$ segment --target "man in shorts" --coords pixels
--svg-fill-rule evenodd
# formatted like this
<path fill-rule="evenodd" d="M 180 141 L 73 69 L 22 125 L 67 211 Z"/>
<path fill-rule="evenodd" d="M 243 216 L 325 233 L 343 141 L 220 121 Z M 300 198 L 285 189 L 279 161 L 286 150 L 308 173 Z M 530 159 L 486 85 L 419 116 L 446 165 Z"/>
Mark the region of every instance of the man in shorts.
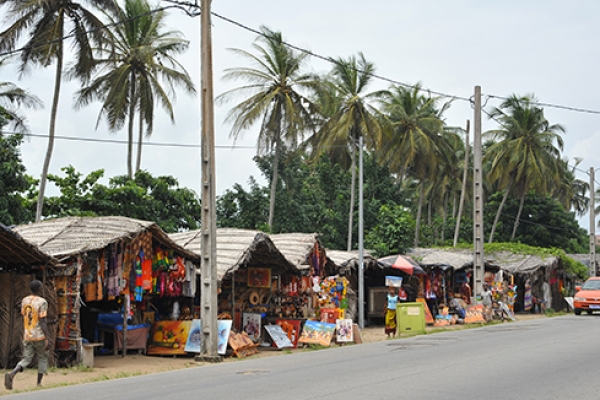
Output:
<path fill-rule="evenodd" d="M 13 386 L 13 380 L 16 374 L 23 371 L 31 362 L 34 356 L 37 355 L 38 363 L 38 370 L 37 385 L 41 386 L 43 376 L 47 371 L 49 343 L 49 334 L 46 320 L 48 308 L 48 303 L 42 296 L 43 284 L 39 280 L 35 280 L 30 283 L 30 288 L 32 295 L 26 297 L 22 300 L 21 313 L 23 317 L 24 333 L 24 338 L 23 345 L 24 349 L 23 358 L 12 371 L 5 374 L 5 386 L 7 390 L 11 390 Z"/>

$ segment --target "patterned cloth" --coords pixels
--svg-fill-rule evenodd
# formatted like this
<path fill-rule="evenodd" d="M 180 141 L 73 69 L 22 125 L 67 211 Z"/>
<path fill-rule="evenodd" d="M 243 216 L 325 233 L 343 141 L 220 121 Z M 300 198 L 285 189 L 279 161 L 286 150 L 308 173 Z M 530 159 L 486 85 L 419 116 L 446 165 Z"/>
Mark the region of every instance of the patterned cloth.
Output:
<path fill-rule="evenodd" d="M 31 295 L 24 298 L 22 302 L 21 314 L 23 315 L 24 329 L 24 341 L 38 341 L 45 340 L 46 338 L 39 324 L 39 320 L 47 317 L 48 305 L 47 301 L 41 297 L 33 295 Z"/>

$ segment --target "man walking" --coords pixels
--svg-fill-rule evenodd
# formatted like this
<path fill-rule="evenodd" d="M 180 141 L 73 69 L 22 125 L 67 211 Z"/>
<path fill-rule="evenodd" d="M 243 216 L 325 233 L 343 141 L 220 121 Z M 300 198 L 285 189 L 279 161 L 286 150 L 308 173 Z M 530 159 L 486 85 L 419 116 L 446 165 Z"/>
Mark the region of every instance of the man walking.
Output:
<path fill-rule="evenodd" d="M 48 303 L 42 296 L 43 283 L 38 280 L 33 280 L 30 284 L 30 288 L 32 295 L 25 297 L 22 301 L 21 313 L 23 317 L 24 333 L 24 339 L 23 343 L 24 351 L 23 358 L 12 371 L 5 374 L 5 386 L 7 390 L 11 390 L 13 385 L 13 380 L 16 374 L 23 371 L 31 362 L 34 356 L 37 355 L 38 361 L 38 370 L 37 385 L 41 386 L 43 376 L 47 371 L 49 343 L 49 334 L 46 320 L 48 308 Z"/>

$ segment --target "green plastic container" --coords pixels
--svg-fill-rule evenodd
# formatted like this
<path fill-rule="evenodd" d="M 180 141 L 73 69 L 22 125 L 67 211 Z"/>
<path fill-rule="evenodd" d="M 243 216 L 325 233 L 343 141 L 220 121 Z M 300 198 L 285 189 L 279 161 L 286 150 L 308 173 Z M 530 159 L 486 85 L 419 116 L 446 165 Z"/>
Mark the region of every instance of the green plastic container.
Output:
<path fill-rule="evenodd" d="M 396 317 L 397 319 L 398 333 L 412 333 L 417 334 L 426 332 L 425 315 L 424 304 L 419 302 L 411 302 L 409 303 L 397 303 Z"/>

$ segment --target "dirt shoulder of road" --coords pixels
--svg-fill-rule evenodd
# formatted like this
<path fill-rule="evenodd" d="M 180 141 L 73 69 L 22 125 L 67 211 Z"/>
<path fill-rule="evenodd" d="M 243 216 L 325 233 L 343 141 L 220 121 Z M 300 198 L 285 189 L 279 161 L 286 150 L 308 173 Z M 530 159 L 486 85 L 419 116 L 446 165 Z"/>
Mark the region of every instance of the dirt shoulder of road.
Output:
<path fill-rule="evenodd" d="M 37 370 L 33 369 L 28 369 L 15 377 L 12 391 L 7 391 L 4 386 L 0 387 L 0 396 L 4 395 L 36 390 L 115 379 L 196 367 L 205 364 L 195 362 L 193 357 L 185 356 L 168 356 L 158 357 L 135 354 L 129 354 L 125 357 L 109 355 L 95 357 L 93 368 L 79 366 L 71 368 L 51 368 L 45 377 L 41 388 L 36 388 Z M 364 343 L 387 340 L 383 326 L 366 327 L 360 332 Z M 280 351 L 270 350 L 262 350 L 257 354 L 248 358 L 268 357 L 312 350 L 299 348 Z M 433 333 L 450 330 L 470 329 L 482 325 L 453 325 L 444 327 L 427 327 L 427 333 Z M 546 317 L 539 314 L 524 314 L 516 316 L 518 321 Z M 236 362 L 238 358 L 225 358 L 223 362 Z M 3 374 L 8 371 L 2 371 Z"/>

